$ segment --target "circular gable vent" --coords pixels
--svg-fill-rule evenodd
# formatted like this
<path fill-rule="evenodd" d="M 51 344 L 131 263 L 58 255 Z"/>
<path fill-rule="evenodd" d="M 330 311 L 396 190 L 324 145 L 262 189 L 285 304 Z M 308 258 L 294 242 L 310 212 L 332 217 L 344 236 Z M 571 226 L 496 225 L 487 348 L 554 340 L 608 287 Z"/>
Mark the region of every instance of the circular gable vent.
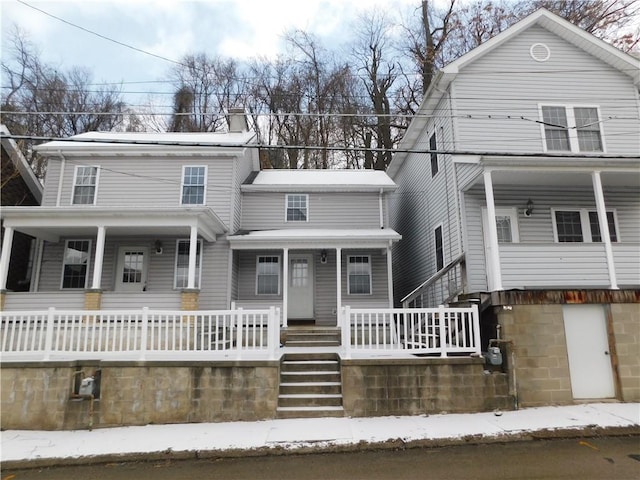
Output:
<path fill-rule="evenodd" d="M 546 44 L 540 43 L 534 43 L 530 48 L 530 55 L 534 60 L 539 62 L 543 62 L 547 61 L 550 57 L 550 50 Z"/>

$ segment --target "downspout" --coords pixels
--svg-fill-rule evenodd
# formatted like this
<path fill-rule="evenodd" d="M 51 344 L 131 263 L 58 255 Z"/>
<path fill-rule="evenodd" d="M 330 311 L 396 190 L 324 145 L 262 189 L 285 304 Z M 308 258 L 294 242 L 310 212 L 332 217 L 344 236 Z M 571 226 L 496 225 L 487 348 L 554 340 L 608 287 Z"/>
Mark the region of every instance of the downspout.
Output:
<path fill-rule="evenodd" d="M 379 192 L 379 218 L 380 228 L 384 230 L 384 221 L 383 200 L 383 189 L 381 188 Z"/>
<path fill-rule="evenodd" d="M 66 163 L 66 159 L 63 155 L 59 149 L 58 154 L 61 159 L 60 173 L 56 201 L 56 206 L 59 207 L 61 206 L 62 187 L 63 187 L 64 172 Z"/>

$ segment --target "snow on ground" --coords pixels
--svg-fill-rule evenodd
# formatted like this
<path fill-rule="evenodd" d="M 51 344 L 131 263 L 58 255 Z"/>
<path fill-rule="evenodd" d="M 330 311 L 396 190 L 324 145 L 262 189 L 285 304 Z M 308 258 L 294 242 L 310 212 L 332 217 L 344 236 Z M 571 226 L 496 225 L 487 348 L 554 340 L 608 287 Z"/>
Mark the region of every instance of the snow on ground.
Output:
<path fill-rule="evenodd" d="M 254 422 L 236 422 L 197 424 L 157 425 L 97 429 L 92 431 L 24 431 L 12 430 L 0 432 L 1 462 L 42 459 L 73 458 L 112 455 L 140 454 L 159 452 L 247 450 L 262 448 L 281 448 L 294 449 L 312 446 L 355 445 L 361 442 L 376 443 L 401 439 L 405 441 L 455 439 L 473 435 L 486 437 L 505 436 L 550 429 L 577 429 L 587 427 L 627 427 L 640 425 L 640 403 L 600 403 L 558 407 L 539 407 L 501 413 L 447 414 L 401 417 L 294 419 L 269 420 Z"/>

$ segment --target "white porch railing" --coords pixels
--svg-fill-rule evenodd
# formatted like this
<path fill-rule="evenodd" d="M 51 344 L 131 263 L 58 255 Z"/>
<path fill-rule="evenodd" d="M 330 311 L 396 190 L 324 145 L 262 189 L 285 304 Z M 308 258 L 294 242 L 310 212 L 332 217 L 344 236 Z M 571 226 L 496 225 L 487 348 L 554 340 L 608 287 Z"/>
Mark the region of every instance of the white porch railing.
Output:
<path fill-rule="evenodd" d="M 156 360 L 274 358 L 279 345 L 280 314 L 279 309 L 273 308 L 258 310 L 198 311 L 175 311 L 142 309 L 134 310 L 102 310 L 98 311 L 49 309 L 45 311 L 13 311 L 1 313 L 0 346 L 3 361 L 43 361 L 60 359 L 135 360 L 152 359 Z"/>
<path fill-rule="evenodd" d="M 446 308 L 442 306 L 437 308 L 381 309 L 356 309 L 343 306 L 342 315 L 342 344 L 347 358 L 353 353 L 375 354 L 386 353 L 402 353 L 432 355 L 443 357 L 458 354 L 481 354 L 481 345 L 478 307 L 474 305 L 467 308 Z"/>

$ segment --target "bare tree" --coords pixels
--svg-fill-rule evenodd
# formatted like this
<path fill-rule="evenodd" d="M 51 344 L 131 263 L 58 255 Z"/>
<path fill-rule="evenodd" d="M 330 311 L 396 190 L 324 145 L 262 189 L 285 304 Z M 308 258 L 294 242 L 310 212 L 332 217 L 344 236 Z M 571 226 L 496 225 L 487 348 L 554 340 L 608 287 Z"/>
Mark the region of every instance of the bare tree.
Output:
<path fill-rule="evenodd" d="M 11 57 L 3 60 L 1 65 L 6 87 L 2 94 L 3 121 L 14 135 L 28 136 L 64 137 L 90 131 L 109 131 L 115 129 L 122 124 L 125 105 L 121 98 L 120 89 L 94 84 L 91 73 L 86 70 L 76 67 L 64 72 L 42 62 L 37 51 L 23 32 L 14 27 L 11 39 Z M 40 158 L 34 156 L 32 151 L 33 141 L 22 141 L 17 143 L 37 175 L 43 178 L 45 167 Z"/>

